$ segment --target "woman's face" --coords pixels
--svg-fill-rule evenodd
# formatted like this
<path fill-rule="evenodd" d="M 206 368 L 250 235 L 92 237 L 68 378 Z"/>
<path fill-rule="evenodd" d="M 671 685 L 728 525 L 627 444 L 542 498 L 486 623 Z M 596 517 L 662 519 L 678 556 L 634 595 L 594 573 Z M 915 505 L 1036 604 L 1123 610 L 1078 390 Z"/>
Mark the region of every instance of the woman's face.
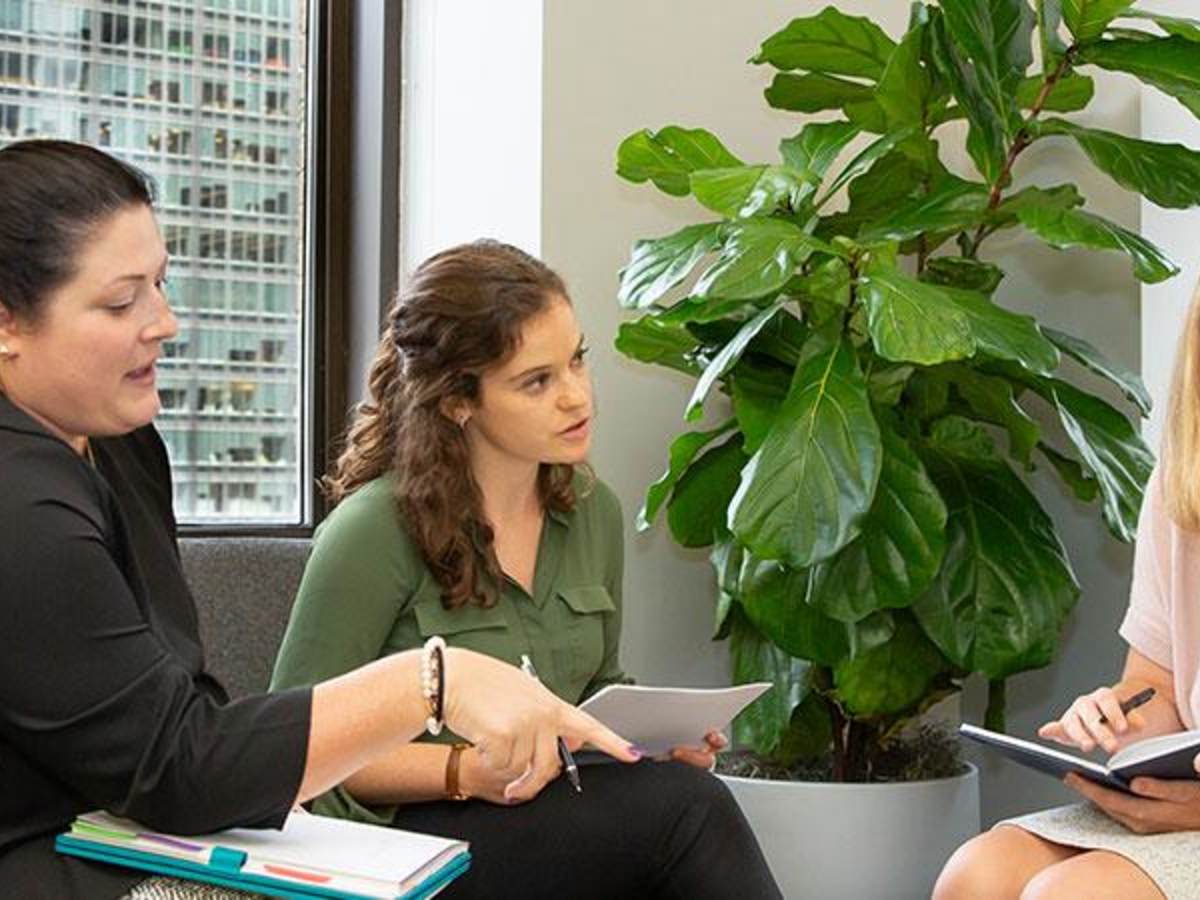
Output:
<path fill-rule="evenodd" d="M 585 460 L 591 443 L 592 387 L 584 356 L 586 349 L 572 306 L 562 297 L 556 297 L 543 312 L 529 320 L 522 329 L 518 349 L 507 361 L 481 375 L 480 401 L 472 410 L 467 430 L 472 449 L 531 464 L 548 463 L 578 463 Z"/>
<path fill-rule="evenodd" d="M 29 323 L 14 318 L 0 306 L 0 338 L 11 354 L 0 362 L 0 383 L 10 400 L 79 450 L 88 436 L 122 435 L 150 422 L 159 410 L 155 366 L 163 341 L 177 334 L 177 323 L 163 292 L 168 258 L 151 209 L 136 204 L 117 213 L 96 228 L 77 253 L 73 278 L 44 299 L 38 321 Z"/>

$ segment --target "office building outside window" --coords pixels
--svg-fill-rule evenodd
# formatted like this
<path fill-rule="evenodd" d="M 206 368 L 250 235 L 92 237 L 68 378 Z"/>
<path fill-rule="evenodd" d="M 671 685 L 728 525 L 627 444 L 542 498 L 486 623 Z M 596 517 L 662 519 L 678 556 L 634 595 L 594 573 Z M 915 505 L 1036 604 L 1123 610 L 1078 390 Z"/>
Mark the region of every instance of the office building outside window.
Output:
<path fill-rule="evenodd" d="M 178 337 L 165 345 L 158 376 L 163 409 L 156 423 L 169 448 L 174 477 L 176 513 L 181 523 L 300 523 L 304 515 L 304 319 L 306 4 L 299 0 L 198 0 L 186 3 L 127 0 L 0 0 L 0 146 L 25 138 L 49 137 L 90 142 L 145 170 L 157 181 L 159 221 L 171 261 L 167 292 L 181 324 Z"/>

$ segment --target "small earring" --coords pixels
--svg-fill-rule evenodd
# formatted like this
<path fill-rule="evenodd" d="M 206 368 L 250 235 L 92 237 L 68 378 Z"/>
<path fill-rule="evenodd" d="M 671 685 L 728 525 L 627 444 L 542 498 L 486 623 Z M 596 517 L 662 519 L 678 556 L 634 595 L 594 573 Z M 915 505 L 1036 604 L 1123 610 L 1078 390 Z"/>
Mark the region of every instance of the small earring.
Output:
<path fill-rule="evenodd" d="M 457 421 L 460 430 L 464 430 L 469 420 L 469 416 L 464 415 L 460 417 Z"/>
<path fill-rule="evenodd" d="M 8 357 L 12 355 L 12 353 L 6 344 L 0 342 L 0 356 Z"/>

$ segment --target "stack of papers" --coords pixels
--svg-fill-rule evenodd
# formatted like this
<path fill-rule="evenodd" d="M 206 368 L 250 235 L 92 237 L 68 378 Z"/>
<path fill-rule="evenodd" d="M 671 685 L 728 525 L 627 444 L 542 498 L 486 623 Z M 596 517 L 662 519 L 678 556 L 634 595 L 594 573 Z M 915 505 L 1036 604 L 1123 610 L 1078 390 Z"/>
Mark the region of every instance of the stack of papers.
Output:
<path fill-rule="evenodd" d="M 154 833 L 131 821 L 95 811 L 75 818 L 70 831 L 55 840 L 59 852 L 162 874 L 281 897 L 428 898 L 468 868 L 470 856 L 467 842 L 301 813 L 292 813 L 282 830 L 233 829 L 197 837 Z"/>

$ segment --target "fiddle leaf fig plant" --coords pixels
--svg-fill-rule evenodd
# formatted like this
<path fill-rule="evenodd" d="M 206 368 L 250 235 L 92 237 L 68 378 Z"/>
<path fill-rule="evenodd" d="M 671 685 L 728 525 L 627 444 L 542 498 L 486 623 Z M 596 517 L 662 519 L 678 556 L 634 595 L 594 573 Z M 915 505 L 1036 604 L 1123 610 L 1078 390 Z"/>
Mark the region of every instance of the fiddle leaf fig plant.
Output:
<path fill-rule="evenodd" d="M 1034 469 L 1048 467 L 1081 502 L 1094 503 L 1115 538 L 1130 542 L 1153 459 L 1128 414 L 1074 383 L 1083 370 L 1112 383 L 1142 416 L 1150 407 L 1143 383 L 1084 340 L 1014 311 L 990 238 L 1013 231 L 1057 249 L 1080 248 L 1126 255 L 1134 278 L 1151 284 L 1175 276 L 1179 268 L 1147 239 L 1093 212 L 1076 184 L 1027 184 L 1020 161 L 1034 143 L 1070 143 L 1114 182 L 1164 208 L 1200 205 L 1200 153 L 1181 145 L 1141 140 L 1074 120 L 1093 98 L 1095 68 L 1127 74 L 1177 99 L 1185 112 L 1200 115 L 1200 22 L 1140 10 L 1129 0 L 942 0 L 912 4 L 909 28 L 900 36 L 834 7 L 794 20 L 765 40 L 751 62 L 776 70 L 764 96 L 773 108 L 799 113 L 796 132 L 780 142 L 777 161 L 746 162 L 705 129 L 674 125 L 630 134 L 617 150 L 618 175 L 698 204 L 698 221 L 671 234 L 637 241 L 620 279 L 619 302 L 640 315 L 621 324 L 616 345 L 627 357 L 676 370 L 695 382 L 683 419 L 729 409 L 725 422 L 688 428 L 670 444 L 666 473 L 649 488 L 638 526 L 647 529 L 664 510 L 673 537 L 685 547 L 709 547 L 719 587 L 715 634 L 730 639 L 736 678 L 771 680 L 776 686 L 738 721 L 738 739 L 775 758 L 829 752 L 836 779 L 869 780 L 884 745 L 903 725 L 976 675 L 989 683 L 986 724 L 1003 729 L 1006 678 L 1049 663 L 1080 590 L 1059 533 L 1027 482 Z M 942 154 L 965 143 L 971 174 L 951 172 Z"/>

